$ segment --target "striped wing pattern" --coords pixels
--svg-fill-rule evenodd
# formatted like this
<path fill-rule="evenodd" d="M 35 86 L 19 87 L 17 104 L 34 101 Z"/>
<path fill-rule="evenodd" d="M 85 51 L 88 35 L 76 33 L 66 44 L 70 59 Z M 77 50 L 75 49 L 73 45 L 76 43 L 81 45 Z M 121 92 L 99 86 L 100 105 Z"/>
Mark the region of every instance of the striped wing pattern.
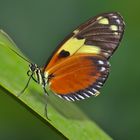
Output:
<path fill-rule="evenodd" d="M 84 44 L 92 46 L 96 46 L 100 48 L 101 48 L 101 55 L 107 58 L 107 59 L 110 58 L 110 57 L 116 49 L 118 47 L 123 35 L 124 29 L 125 24 L 124 23 L 123 19 L 120 15 L 120 14 L 115 12 L 113 13 L 108 13 L 102 14 L 90 20 L 85 24 L 81 25 L 78 29 L 79 31 L 75 36 L 76 38 L 81 39 L 85 38 L 86 39 L 84 43 Z"/>
<path fill-rule="evenodd" d="M 105 13 L 97 16 L 91 19 L 85 23 L 81 25 L 68 36 L 58 47 L 53 56 L 46 65 L 43 70 L 47 78 L 48 74 L 51 77 L 48 82 L 52 91 L 59 97 L 69 101 L 81 100 L 89 97 L 92 95 L 97 96 L 101 87 L 102 87 L 106 80 L 108 76 L 109 72 L 109 64 L 108 60 L 112 55 L 119 45 L 123 35 L 125 25 L 123 19 L 119 13 L 113 12 L 111 13 Z M 79 58 L 82 62 L 80 63 L 86 63 L 86 62 L 81 55 L 86 54 L 84 55 L 89 55 L 93 62 L 90 68 L 85 68 L 85 73 L 82 72 L 84 65 L 76 71 L 80 71 L 76 73 L 73 72 L 78 68 L 78 64 L 72 68 L 68 66 L 70 66 L 70 62 L 73 63 L 73 59 L 79 54 Z M 92 75 L 96 76 L 99 72 L 100 76 L 92 79 L 92 76 L 87 72 L 92 69 Z M 79 77 L 79 81 L 71 77 L 76 74 L 77 77 Z M 82 84 L 80 80 L 82 80 L 85 78 L 84 84 Z M 63 72 L 61 74 L 59 69 Z M 66 69 L 67 66 L 70 69 Z M 86 75 L 88 79 L 85 79 Z M 77 87 L 73 86 L 77 84 Z"/>

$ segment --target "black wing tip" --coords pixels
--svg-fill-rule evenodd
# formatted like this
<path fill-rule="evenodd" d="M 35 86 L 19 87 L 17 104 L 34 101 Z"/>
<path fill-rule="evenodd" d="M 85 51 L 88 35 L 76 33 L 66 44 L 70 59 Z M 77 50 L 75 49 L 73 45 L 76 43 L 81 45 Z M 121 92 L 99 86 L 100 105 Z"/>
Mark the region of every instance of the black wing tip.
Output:
<path fill-rule="evenodd" d="M 114 11 L 110 11 L 112 12 L 105 12 L 98 15 L 98 16 L 103 15 L 117 15 L 121 17 L 122 17 L 120 13 L 121 12 Z"/>
<path fill-rule="evenodd" d="M 123 22 L 124 27 L 125 26 L 124 19 L 121 13 L 120 12 L 112 11 L 113 12 L 108 12 L 102 13 L 96 16 L 96 17 L 103 16 L 107 15 L 106 16 L 108 15 L 109 16 L 116 16 L 114 15 L 118 16 Z"/>
<path fill-rule="evenodd" d="M 99 15 L 102 16 L 110 16 L 112 17 L 115 16 L 119 17 L 115 19 L 117 20 L 118 18 L 120 22 L 119 24 L 118 22 L 118 26 L 122 27 L 121 28 L 121 33 L 119 41 L 116 47 L 112 53 L 113 54 L 116 50 L 120 44 L 121 41 L 123 37 L 125 30 L 125 24 L 123 16 L 119 13 L 121 12 L 107 12 Z M 110 55 L 107 59 L 109 60 L 112 55 Z"/>

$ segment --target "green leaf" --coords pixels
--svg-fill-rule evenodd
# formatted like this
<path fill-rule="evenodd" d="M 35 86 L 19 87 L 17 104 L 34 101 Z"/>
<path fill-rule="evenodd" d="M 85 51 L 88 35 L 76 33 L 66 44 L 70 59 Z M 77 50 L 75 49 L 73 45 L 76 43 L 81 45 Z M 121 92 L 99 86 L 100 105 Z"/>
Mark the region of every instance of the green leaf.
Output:
<path fill-rule="evenodd" d="M 18 95 L 23 88 L 24 88 L 26 83 L 27 83 L 28 77 L 26 73 L 27 73 L 28 67 L 29 64 L 15 53 L 14 51 L 18 52 L 21 56 L 27 59 L 20 51 L 13 42 L 8 36 L 8 35 L 1 30 L 0 33 L 0 71 L 1 75 L 0 82 L 1 87 L 7 90 L 9 92 L 4 92 L 14 96 L 17 100 L 22 102 L 26 107 L 28 109 L 33 111 L 36 116 L 40 116 L 39 117 L 41 120 L 42 118 L 47 125 L 48 123 L 61 133 L 68 139 L 73 140 L 111 140 L 111 138 L 104 132 L 92 121 L 73 103 L 62 100 L 50 93 L 50 95 L 46 100 L 46 98 L 40 85 L 39 85 L 32 80 L 31 81 L 25 93 L 18 97 Z M 48 116 L 50 120 L 49 121 L 46 117 L 45 107 L 47 101 L 48 103 Z"/>

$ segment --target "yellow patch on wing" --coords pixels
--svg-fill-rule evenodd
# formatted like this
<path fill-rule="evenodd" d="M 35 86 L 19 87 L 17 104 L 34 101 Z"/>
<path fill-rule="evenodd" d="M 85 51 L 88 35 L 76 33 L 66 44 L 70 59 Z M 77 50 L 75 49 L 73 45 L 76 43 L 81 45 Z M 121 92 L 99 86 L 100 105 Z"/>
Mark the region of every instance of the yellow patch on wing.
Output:
<path fill-rule="evenodd" d="M 99 54 L 101 50 L 99 47 L 95 46 L 88 45 L 84 45 L 76 52 L 79 53 L 90 53 Z"/>
<path fill-rule="evenodd" d="M 117 31 L 118 30 L 118 26 L 114 25 L 111 25 L 110 28 L 112 31 Z"/>
<path fill-rule="evenodd" d="M 109 20 L 107 18 L 103 18 L 101 19 L 100 19 L 98 23 L 103 24 L 109 24 Z"/>
<path fill-rule="evenodd" d="M 119 35 L 119 33 L 118 32 L 114 32 L 114 35 Z"/>
<path fill-rule="evenodd" d="M 70 38 L 70 39 L 65 42 L 67 43 L 64 43 L 60 49 L 59 49 L 57 53 L 59 54 L 62 50 L 68 51 L 70 54 L 71 56 L 73 54 L 84 44 L 85 40 L 86 39 L 82 39 L 78 40 L 77 38 L 72 38 L 74 37 Z"/>

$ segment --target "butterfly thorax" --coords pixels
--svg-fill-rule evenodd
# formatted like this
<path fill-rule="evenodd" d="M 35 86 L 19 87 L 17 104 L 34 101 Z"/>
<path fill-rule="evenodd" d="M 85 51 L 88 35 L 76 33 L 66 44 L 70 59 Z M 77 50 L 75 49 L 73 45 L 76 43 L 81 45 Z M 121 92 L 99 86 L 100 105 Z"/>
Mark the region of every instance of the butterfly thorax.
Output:
<path fill-rule="evenodd" d="M 47 79 L 49 78 L 45 78 L 41 68 L 38 67 L 37 64 L 35 64 L 31 63 L 30 65 L 29 63 L 29 72 L 28 70 L 27 75 L 32 77 L 33 80 L 39 84 L 43 85 L 44 86 L 45 86 L 48 80 Z"/>

